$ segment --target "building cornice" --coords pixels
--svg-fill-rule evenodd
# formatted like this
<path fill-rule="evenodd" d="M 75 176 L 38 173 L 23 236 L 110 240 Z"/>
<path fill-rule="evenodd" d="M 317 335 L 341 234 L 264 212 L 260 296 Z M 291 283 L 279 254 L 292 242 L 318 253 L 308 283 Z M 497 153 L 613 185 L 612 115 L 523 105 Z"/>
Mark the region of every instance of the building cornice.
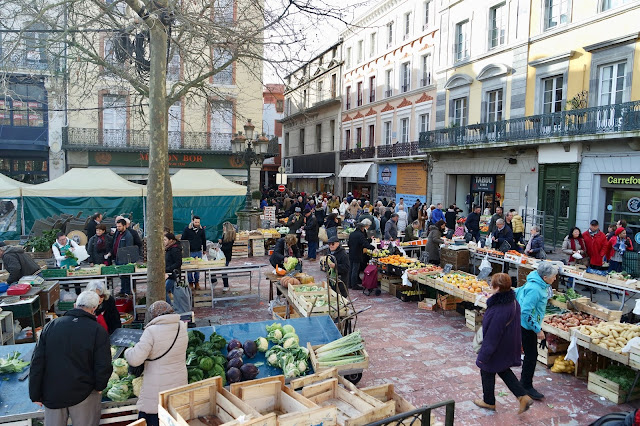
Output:
<path fill-rule="evenodd" d="M 631 43 L 636 41 L 640 36 L 640 32 L 634 32 L 634 33 L 624 36 L 600 42 L 582 47 L 587 52 L 591 52 L 610 48 L 618 45 Z"/>
<path fill-rule="evenodd" d="M 555 63 L 562 62 L 566 61 L 572 58 L 575 52 L 576 51 L 570 50 L 572 51 L 565 52 L 560 54 L 539 59 L 528 62 L 529 66 L 536 67 L 544 65 L 550 65 Z"/>

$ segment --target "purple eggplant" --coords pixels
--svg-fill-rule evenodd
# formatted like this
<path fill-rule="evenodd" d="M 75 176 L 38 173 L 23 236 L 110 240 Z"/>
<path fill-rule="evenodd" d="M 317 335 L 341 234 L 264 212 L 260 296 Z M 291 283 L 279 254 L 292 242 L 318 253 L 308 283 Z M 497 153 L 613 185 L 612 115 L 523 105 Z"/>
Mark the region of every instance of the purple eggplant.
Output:
<path fill-rule="evenodd" d="M 229 360 L 227 364 L 227 368 L 232 368 L 232 367 L 240 369 L 242 367 L 243 363 L 242 357 L 234 357 Z"/>
<path fill-rule="evenodd" d="M 255 379 L 258 375 L 259 374 L 259 370 L 255 365 L 251 363 L 246 363 L 248 364 L 245 364 L 240 367 L 240 372 L 241 370 L 243 380 L 251 380 Z"/>
<path fill-rule="evenodd" d="M 227 345 L 227 351 L 230 352 L 235 349 L 241 348 L 243 347 L 241 342 L 240 341 L 236 339 L 232 339 Z"/>
<path fill-rule="evenodd" d="M 244 353 L 243 349 L 239 348 L 240 349 L 234 349 L 229 352 L 227 356 L 227 360 L 232 360 L 230 359 L 238 357 L 241 358 L 244 354 Z"/>
<path fill-rule="evenodd" d="M 226 376 L 227 380 L 229 383 L 233 383 L 240 382 L 242 379 L 242 374 L 240 369 L 234 367 L 227 369 Z"/>
<path fill-rule="evenodd" d="M 251 340 L 247 340 L 244 344 L 243 346 L 244 354 L 249 358 L 254 358 L 256 355 L 258 351 L 257 345 L 256 345 L 255 341 Z"/>

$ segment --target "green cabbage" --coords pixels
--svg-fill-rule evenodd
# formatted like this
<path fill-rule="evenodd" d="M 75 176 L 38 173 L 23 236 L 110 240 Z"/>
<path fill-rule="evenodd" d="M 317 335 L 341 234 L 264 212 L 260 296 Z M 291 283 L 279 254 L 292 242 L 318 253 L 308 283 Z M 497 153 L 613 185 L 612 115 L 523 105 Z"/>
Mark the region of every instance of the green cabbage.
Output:
<path fill-rule="evenodd" d="M 289 256 L 285 261 L 283 265 L 287 271 L 291 271 L 294 270 L 298 263 L 298 259 L 292 256 Z"/>
<path fill-rule="evenodd" d="M 210 370 L 213 369 L 214 365 L 214 360 L 211 358 L 206 356 L 199 359 L 199 366 L 201 370 L 205 371 L 205 372 Z"/>
<path fill-rule="evenodd" d="M 288 324 L 287 324 L 282 327 L 285 334 L 291 333 L 295 333 L 295 328 L 292 326 Z"/>

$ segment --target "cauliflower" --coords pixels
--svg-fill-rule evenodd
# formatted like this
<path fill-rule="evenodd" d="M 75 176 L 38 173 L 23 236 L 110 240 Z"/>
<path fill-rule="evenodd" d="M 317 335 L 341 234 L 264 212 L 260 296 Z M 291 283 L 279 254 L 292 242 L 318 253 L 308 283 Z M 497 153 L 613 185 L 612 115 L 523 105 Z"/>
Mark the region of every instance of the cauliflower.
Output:
<path fill-rule="evenodd" d="M 109 381 L 116 381 L 120 379 L 120 378 L 116 372 L 112 372 L 111 377 L 110 375 Z"/>
<path fill-rule="evenodd" d="M 112 362 L 113 367 L 113 371 L 120 377 L 124 377 L 127 376 L 128 372 L 128 364 L 126 360 L 122 358 L 118 358 Z"/>
<path fill-rule="evenodd" d="M 255 340 L 255 342 L 257 346 L 259 352 L 266 352 L 268 349 L 268 343 L 267 339 L 263 337 L 259 337 L 259 338 Z"/>
<path fill-rule="evenodd" d="M 143 382 L 143 378 L 142 376 L 136 378 L 132 380 L 133 394 L 137 397 L 139 397 L 142 389 Z"/>

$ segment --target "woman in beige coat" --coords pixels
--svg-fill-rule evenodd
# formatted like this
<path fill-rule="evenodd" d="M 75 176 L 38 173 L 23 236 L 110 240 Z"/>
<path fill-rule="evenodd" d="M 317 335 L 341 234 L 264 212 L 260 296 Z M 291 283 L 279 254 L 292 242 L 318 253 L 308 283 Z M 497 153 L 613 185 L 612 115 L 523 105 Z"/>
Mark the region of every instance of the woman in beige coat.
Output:
<path fill-rule="evenodd" d="M 188 384 L 187 370 L 185 360 L 188 343 L 187 328 L 186 323 L 182 322 L 178 314 L 174 314 L 173 307 L 164 301 L 157 301 L 150 306 L 149 313 L 151 320 L 146 326 L 139 342 L 133 347 L 125 350 L 125 357 L 129 365 L 136 367 L 145 363 L 142 389 L 137 404 L 140 418 L 144 418 L 148 425 L 158 425 L 158 394 L 163 391 Z"/>

